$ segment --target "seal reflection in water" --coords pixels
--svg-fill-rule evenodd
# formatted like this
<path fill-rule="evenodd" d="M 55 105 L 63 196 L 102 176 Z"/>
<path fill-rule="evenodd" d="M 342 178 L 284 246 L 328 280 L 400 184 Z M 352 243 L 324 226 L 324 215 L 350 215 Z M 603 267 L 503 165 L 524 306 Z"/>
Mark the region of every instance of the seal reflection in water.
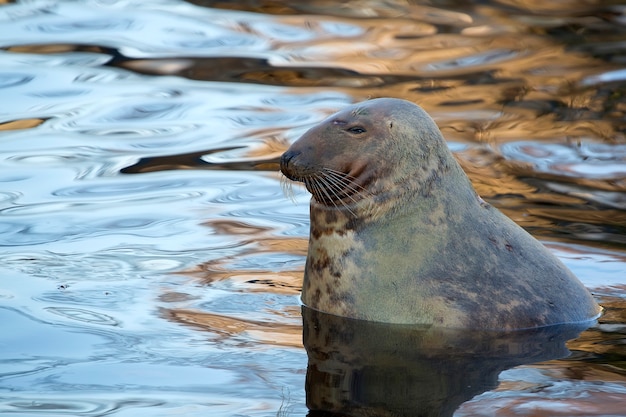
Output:
<path fill-rule="evenodd" d="M 481 199 L 452 155 L 434 121 L 417 105 L 404 100 L 384 98 L 356 104 L 338 112 L 304 134 L 281 157 L 281 170 L 288 179 L 303 182 L 312 196 L 310 207 L 311 227 L 302 294 L 303 303 L 313 309 L 340 316 L 380 322 L 420 324 L 456 328 L 515 329 L 593 320 L 601 311 L 582 283 L 546 248 L 504 215 Z"/>
<path fill-rule="evenodd" d="M 570 353 L 565 344 L 567 340 L 577 337 L 587 325 L 567 324 L 512 331 L 499 331 L 437 328 L 373 322 L 340 317 L 302 307 L 303 341 L 308 357 L 306 380 L 306 403 L 311 412 L 306 417 L 351 416 L 390 416 L 399 417 L 452 416 L 458 407 L 475 396 L 497 387 L 501 371 L 520 365 L 567 357 Z"/>

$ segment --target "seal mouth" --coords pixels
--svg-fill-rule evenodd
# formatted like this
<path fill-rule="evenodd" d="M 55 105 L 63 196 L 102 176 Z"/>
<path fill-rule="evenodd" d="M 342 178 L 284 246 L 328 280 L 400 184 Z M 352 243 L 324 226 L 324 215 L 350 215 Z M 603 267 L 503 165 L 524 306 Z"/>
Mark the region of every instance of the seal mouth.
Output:
<path fill-rule="evenodd" d="M 350 175 L 353 173 L 358 175 L 363 171 L 362 167 L 353 172 L 345 173 L 341 171 L 326 167 L 311 169 L 297 165 L 294 162 L 299 153 L 289 151 L 282 155 L 280 162 L 281 172 L 290 180 L 303 183 L 307 189 L 312 194 L 314 201 L 327 207 L 344 208 L 352 213 L 351 206 L 371 194 L 367 191 L 356 176 Z"/>

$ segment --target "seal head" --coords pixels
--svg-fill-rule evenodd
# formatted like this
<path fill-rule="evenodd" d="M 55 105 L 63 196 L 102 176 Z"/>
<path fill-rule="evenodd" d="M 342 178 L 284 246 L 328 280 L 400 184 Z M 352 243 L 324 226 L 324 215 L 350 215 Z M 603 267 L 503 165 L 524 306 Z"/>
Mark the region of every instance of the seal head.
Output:
<path fill-rule="evenodd" d="M 593 320 L 601 310 L 577 278 L 542 245 L 508 218 L 480 198 L 449 150 L 436 124 L 419 106 L 404 100 L 385 98 L 358 103 L 333 115 L 304 134 L 281 156 L 281 170 L 286 177 L 304 183 L 312 196 L 310 208 L 311 228 L 302 295 L 304 304 L 314 309 L 341 316 L 374 321 L 465 328 L 514 329 Z"/>

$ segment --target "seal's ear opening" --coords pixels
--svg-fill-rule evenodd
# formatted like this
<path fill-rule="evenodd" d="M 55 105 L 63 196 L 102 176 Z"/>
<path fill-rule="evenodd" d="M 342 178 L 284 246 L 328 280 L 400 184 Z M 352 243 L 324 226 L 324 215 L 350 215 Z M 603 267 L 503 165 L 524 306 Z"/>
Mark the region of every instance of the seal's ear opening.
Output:
<path fill-rule="evenodd" d="M 388 121 L 389 130 L 390 129 L 393 127 L 393 123 L 392 121 Z"/>

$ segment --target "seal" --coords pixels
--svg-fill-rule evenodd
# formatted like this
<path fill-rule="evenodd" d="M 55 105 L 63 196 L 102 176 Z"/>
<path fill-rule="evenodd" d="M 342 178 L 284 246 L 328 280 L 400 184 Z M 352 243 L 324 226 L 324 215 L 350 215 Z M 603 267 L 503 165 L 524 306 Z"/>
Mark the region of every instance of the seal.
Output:
<path fill-rule="evenodd" d="M 303 182 L 312 197 L 310 204 L 310 236 L 303 283 L 302 302 L 310 308 L 334 315 L 372 321 L 458 328 L 495 329 L 522 329 L 562 323 L 592 321 L 602 312 L 584 285 L 553 255 L 540 243 L 506 216 L 480 198 L 450 151 L 436 124 L 424 110 L 408 101 L 386 97 L 355 104 L 333 115 L 308 131 L 280 157 L 281 172 L 290 180 Z"/>

